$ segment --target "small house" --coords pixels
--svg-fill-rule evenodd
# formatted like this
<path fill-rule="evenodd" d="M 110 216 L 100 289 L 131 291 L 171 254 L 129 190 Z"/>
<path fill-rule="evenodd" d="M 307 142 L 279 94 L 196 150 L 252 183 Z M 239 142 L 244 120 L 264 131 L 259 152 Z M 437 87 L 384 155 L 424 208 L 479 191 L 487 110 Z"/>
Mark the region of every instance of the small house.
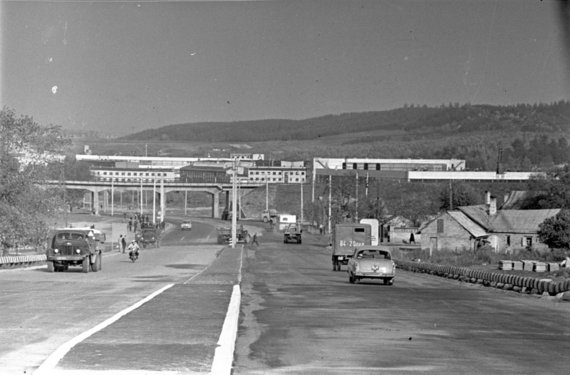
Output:
<path fill-rule="evenodd" d="M 488 203 L 481 205 L 458 207 L 458 209 L 443 213 L 430 222 L 426 223 L 421 229 L 421 249 L 429 249 L 430 252 L 444 249 L 460 251 L 467 250 L 473 250 L 482 245 L 489 245 L 497 252 L 510 253 L 517 249 L 532 248 L 538 250 L 543 250 L 548 248 L 546 244 L 540 242 L 538 235 L 539 225 L 547 219 L 556 215 L 561 209 L 517 210 L 496 210 L 496 198 L 489 197 Z"/>

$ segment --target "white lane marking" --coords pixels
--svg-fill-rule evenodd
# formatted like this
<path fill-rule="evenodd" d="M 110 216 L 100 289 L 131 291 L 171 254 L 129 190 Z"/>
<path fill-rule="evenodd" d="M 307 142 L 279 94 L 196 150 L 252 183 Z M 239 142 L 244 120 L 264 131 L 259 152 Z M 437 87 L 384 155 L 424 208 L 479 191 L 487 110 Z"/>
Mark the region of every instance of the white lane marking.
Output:
<path fill-rule="evenodd" d="M 127 308 L 123 310 L 106 320 L 63 344 L 44 361 L 34 373 L 34 375 L 53 374 L 53 370 L 60 360 L 76 345 L 87 338 L 110 325 L 125 315 L 136 309 L 145 303 L 151 300 L 166 290 L 176 284 L 169 284 L 154 292 L 148 296 Z"/>
<path fill-rule="evenodd" d="M 232 294 L 225 319 L 223 324 L 222 331 L 218 340 L 210 372 L 213 375 L 230 375 L 231 373 L 234 354 L 235 344 L 237 336 L 239 314 L 241 299 L 241 293 L 239 285 L 234 285 Z"/>
<path fill-rule="evenodd" d="M 240 287 L 242 275 L 244 248 L 243 244 L 240 252 L 240 265 L 238 273 L 238 284 L 234 285 L 230 301 L 219 339 L 215 351 L 210 372 L 213 375 L 229 375 L 231 374 L 238 328 L 239 316 L 241 301 L 241 292 Z"/>

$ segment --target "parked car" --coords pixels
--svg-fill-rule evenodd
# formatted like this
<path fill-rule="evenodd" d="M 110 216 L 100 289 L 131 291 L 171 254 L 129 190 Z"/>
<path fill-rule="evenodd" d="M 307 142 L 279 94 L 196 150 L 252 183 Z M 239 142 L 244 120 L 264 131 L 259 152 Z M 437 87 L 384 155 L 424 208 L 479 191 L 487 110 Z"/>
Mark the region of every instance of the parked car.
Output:
<path fill-rule="evenodd" d="M 183 230 L 191 230 L 192 228 L 192 222 L 189 220 L 184 220 L 180 225 L 180 229 Z"/>
<path fill-rule="evenodd" d="M 387 248 L 382 246 L 366 246 L 356 248 L 347 265 L 347 271 L 350 283 L 356 283 L 360 280 L 366 278 L 383 280 L 384 284 L 392 285 L 395 277 L 396 267 L 392 259 L 391 251 Z"/>

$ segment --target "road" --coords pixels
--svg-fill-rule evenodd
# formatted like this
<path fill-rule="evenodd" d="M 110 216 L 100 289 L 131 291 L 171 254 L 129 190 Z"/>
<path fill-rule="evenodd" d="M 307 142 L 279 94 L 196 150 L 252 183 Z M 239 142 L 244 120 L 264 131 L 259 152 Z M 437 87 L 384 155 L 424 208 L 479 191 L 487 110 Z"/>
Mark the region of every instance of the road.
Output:
<path fill-rule="evenodd" d="M 346 272 L 333 272 L 329 253 L 318 236 L 305 236 L 302 245 L 280 243 L 278 237 L 271 243 L 264 242 L 260 248 L 248 251 L 247 267 L 242 284 L 242 321 L 240 326 L 233 374 L 532 374 L 560 374 L 569 372 L 570 334 L 570 304 L 430 276 L 400 271 L 393 286 L 385 286 L 381 282 L 365 280 L 356 285 L 349 284 Z"/>
<path fill-rule="evenodd" d="M 570 347 L 570 304 L 431 276 L 400 271 L 393 287 L 372 280 L 350 285 L 345 272 L 333 272 L 325 238 L 304 233 L 303 244 L 283 244 L 283 234 L 264 232 L 259 246 L 245 248 L 243 252 L 217 245 L 215 227 L 219 222 L 205 220 L 194 222 L 192 231 L 171 230 L 158 248 L 146 248 L 137 263 L 131 263 L 126 256 L 117 252 L 105 254 L 102 272 L 83 274 L 79 268 L 62 273 L 47 273 L 44 269 L 1 271 L 0 368 L 2 374 L 29 374 L 67 343 L 104 323 L 108 323 L 75 343 L 55 364 L 55 369 L 74 374 L 129 370 L 134 374 L 170 373 L 182 374 L 209 373 L 233 286 L 238 280 L 242 254 L 245 258 L 241 284 L 242 302 L 232 374 L 558 374 L 567 372 Z M 151 294 L 166 288 L 161 294 L 136 308 L 132 307 Z"/>
<path fill-rule="evenodd" d="M 103 266 L 102 272 L 83 274 L 80 267 L 70 268 L 68 272 L 47 273 L 45 267 L 29 270 L 0 271 L 0 282 L 2 286 L 0 293 L 0 374 L 26 374 L 36 368 L 54 351 L 69 340 L 94 327 L 156 291 L 170 284 L 186 286 L 177 288 L 187 295 L 196 294 L 196 288 L 189 288 L 191 280 L 215 260 L 222 247 L 216 243 L 216 231 L 212 225 L 196 223 L 192 231 L 172 230 L 162 243 L 160 248 L 150 247 L 141 251 L 141 256 L 136 263 L 130 262 L 127 255 L 118 252 L 104 253 Z M 221 295 L 215 308 L 222 311 L 216 319 L 223 320 L 227 304 L 226 291 L 216 292 L 205 286 L 201 286 L 203 294 L 217 293 Z M 150 323 L 141 322 L 134 325 L 142 332 L 153 335 L 146 329 L 157 320 L 151 319 Z M 120 346 L 117 341 L 107 343 L 115 346 L 115 353 L 121 353 Z M 214 344 L 220 333 L 213 331 L 209 335 Z M 134 367 L 125 355 L 123 367 Z M 161 311 L 155 313 L 160 317 Z M 134 311 L 129 317 L 135 316 Z"/>

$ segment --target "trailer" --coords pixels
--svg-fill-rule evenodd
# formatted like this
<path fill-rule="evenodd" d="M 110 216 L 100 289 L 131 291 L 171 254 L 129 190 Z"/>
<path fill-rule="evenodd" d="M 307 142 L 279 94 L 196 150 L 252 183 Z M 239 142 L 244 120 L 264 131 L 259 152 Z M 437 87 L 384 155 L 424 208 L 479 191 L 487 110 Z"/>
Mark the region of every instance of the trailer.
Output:
<path fill-rule="evenodd" d="M 342 224 L 336 224 L 333 231 L 332 254 L 332 261 L 333 271 L 341 271 L 341 265 L 347 265 L 350 258 L 351 258 L 355 248 L 360 246 L 371 245 L 371 225 L 358 223 L 346 223 Z"/>

